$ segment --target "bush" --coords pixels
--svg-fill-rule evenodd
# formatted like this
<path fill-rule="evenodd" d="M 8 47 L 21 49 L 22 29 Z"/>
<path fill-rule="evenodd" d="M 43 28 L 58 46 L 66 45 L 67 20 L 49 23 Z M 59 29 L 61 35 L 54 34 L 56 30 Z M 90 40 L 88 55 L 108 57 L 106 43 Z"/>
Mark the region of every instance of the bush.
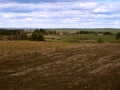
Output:
<path fill-rule="evenodd" d="M 104 35 L 113 35 L 113 33 L 109 32 L 103 32 Z"/>
<path fill-rule="evenodd" d="M 117 33 L 116 36 L 116 40 L 119 40 L 120 38 L 120 33 Z"/>
<path fill-rule="evenodd" d="M 45 40 L 42 34 L 40 33 L 33 32 L 30 38 L 30 40 L 35 41 L 45 41 Z"/>
<path fill-rule="evenodd" d="M 98 40 L 98 43 L 103 43 L 103 41 L 100 37 Z"/>

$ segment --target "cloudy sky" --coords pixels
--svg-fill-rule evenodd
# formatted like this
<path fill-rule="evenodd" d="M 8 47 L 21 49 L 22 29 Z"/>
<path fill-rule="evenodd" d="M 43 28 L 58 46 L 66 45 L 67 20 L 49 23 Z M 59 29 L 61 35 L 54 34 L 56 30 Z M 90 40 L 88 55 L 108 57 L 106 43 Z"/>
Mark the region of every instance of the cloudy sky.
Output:
<path fill-rule="evenodd" d="M 23 28 L 27 27 L 28 28 L 120 28 L 120 0 L 0 0 L 0 27 L 4 27 L 9 28 L 7 27 Z"/>

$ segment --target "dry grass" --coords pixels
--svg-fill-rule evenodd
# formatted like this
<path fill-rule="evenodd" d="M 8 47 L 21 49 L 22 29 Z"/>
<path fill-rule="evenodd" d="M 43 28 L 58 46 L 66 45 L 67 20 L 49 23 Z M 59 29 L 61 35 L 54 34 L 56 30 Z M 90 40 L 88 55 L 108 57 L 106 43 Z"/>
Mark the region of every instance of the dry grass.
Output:
<path fill-rule="evenodd" d="M 0 44 L 0 90 L 119 90 L 120 88 L 120 44 L 74 44 L 70 43 L 50 42 L 39 42 L 19 41 L 1 41 Z"/>

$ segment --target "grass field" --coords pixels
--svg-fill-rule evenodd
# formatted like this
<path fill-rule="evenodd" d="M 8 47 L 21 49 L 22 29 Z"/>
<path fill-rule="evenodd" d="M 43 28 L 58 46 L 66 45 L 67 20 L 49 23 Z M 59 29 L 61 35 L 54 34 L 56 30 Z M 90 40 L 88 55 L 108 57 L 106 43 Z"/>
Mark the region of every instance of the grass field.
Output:
<path fill-rule="evenodd" d="M 95 28 L 97 29 L 93 28 L 94 29 L 90 28 L 92 29 L 73 29 L 75 28 L 71 29 L 66 29 L 68 28 L 64 29 L 64 28 L 62 29 L 54 29 L 57 33 L 59 33 L 60 34 L 52 34 L 45 35 L 46 42 L 47 41 L 54 41 L 67 42 L 74 43 L 72 42 L 81 43 L 98 43 L 99 39 L 103 40 L 102 41 L 102 43 L 117 43 L 118 41 L 116 39 L 116 34 L 119 33 L 120 33 L 120 29 L 104 28 Z M 108 35 L 102 34 L 106 32 L 110 33 L 112 34 L 106 34 Z M 90 32 L 88 33 L 89 34 L 82 33 L 82 32 Z M 79 32 L 82 31 L 81 33 L 78 34 L 77 32 Z M 46 29 L 48 30 L 48 31 L 53 29 Z M 59 35 L 61 34 L 60 33 L 63 33 L 63 35 Z M 93 33 L 89 33 L 91 32 L 93 32 Z"/>
<path fill-rule="evenodd" d="M 97 43 L 99 38 L 102 38 L 100 39 L 104 42 L 102 43 L 109 43 L 116 42 L 116 39 L 115 35 L 102 35 L 102 36 L 91 34 L 79 34 L 77 35 L 71 35 L 63 37 L 62 36 L 62 41 L 67 42 L 77 42 L 90 43 Z"/>
<path fill-rule="evenodd" d="M 74 35 L 46 35 L 45 37 L 47 41 L 54 41 L 67 42 L 74 43 L 72 42 L 79 43 L 98 43 L 99 37 L 101 39 L 103 43 L 116 43 L 117 42 L 116 37 L 115 35 L 103 35 L 89 34 L 76 34 Z"/>
<path fill-rule="evenodd" d="M 0 41 L 0 90 L 119 90 L 120 88 L 120 44 L 81 44 L 72 43 L 50 42 L 43 42 L 21 41 Z"/>

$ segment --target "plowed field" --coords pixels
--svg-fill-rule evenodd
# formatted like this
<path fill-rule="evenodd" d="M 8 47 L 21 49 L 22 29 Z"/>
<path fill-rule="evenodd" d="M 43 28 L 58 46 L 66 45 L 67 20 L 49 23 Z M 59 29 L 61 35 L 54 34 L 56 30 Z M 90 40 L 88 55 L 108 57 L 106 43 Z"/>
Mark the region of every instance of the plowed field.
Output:
<path fill-rule="evenodd" d="M 73 43 L 45 42 L 40 42 L 18 41 L 1 41 L 0 44 L 0 90 L 120 90 L 120 44 L 77 44 Z"/>

